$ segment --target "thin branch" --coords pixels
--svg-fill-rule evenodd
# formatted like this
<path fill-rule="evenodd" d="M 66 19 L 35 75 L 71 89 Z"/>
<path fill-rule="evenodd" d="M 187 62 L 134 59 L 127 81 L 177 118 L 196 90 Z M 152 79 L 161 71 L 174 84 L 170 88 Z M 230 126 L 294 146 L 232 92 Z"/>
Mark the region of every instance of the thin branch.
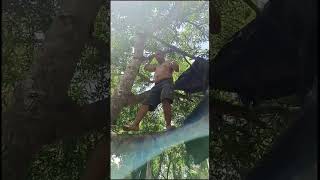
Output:
<path fill-rule="evenodd" d="M 207 36 L 205 37 L 209 39 L 209 34 L 204 32 L 203 28 L 196 24 L 188 20 L 184 21 L 192 25 L 197 29 L 205 36 Z"/>
<path fill-rule="evenodd" d="M 179 36 L 178 32 L 176 28 L 178 27 L 175 26 L 172 28 L 169 29 L 172 30 L 174 34 L 174 40 L 178 43 L 180 41 L 178 37 L 179 37 Z"/>
<path fill-rule="evenodd" d="M 182 34 L 185 39 L 187 40 L 186 43 L 187 46 L 190 50 L 195 49 L 191 47 L 189 43 L 191 41 L 191 37 L 190 36 L 188 37 L 187 38 L 186 34 Z"/>
<path fill-rule="evenodd" d="M 183 56 L 184 60 L 189 64 L 190 67 L 191 65 L 191 63 L 187 60 L 185 56 Z"/>
<path fill-rule="evenodd" d="M 161 176 L 165 179 L 166 178 L 161 172 Z"/>
<path fill-rule="evenodd" d="M 172 162 L 169 157 L 169 153 L 168 156 L 168 158 L 169 162 L 167 170 L 167 174 L 166 177 L 167 175 L 166 179 L 168 179 L 168 177 L 170 170 L 170 166 Z"/>

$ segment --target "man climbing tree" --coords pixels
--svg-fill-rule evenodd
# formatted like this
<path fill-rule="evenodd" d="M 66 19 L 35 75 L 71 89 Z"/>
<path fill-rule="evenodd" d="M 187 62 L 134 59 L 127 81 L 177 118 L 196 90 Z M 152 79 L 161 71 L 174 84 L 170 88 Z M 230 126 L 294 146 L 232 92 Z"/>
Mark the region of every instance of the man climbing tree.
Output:
<path fill-rule="evenodd" d="M 140 122 L 147 113 L 149 111 L 154 111 L 158 105 L 158 104 L 162 103 L 163 107 L 166 125 L 167 130 L 174 128 L 171 124 L 171 105 L 173 101 L 173 94 L 174 90 L 173 81 L 172 75 L 174 71 L 179 73 L 179 67 L 177 63 L 173 61 L 165 60 L 165 54 L 161 51 L 157 51 L 155 56 L 158 63 L 158 65 L 151 65 L 151 60 L 145 65 L 144 69 L 151 72 L 154 72 L 154 78 L 155 86 L 151 90 L 149 96 L 142 102 L 142 106 L 140 107 L 135 119 L 133 123 L 129 125 L 126 125 L 122 128 L 127 131 L 138 131 Z"/>
<path fill-rule="evenodd" d="M 189 161 L 183 140 L 190 140 L 183 135 L 186 127 L 188 131 L 191 126 L 185 126 L 183 122 L 196 107 L 202 99 L 202 95 L 188 96 L 181 92 L 174 93 L 174 100 L 180 99 L 172 105 L 172 99 L 164 98 L 165 88 L 171 84 L 174 76 L 174 84 L 178 83 L 176 77 L 180 77 L 182 72 L 187 71 L 193 63 L 193 57 L 202 57 L 208 60 L 209 10 L 209 2 L 185 1 L 178 2 L 166 1 L 157 3 L 151 2 L 144 3 L 112 1 L 111 6 L 111 76 L 110 80 L 111 84 L 110 90 L 111 106 L 110 111 L 112 124 L 111 153 L 111 179 L 145 178 L 150 179 L 158 179 L 162 178 L 171 179 L 196 179 L 208 177 L 208 167 L 194 168 L 193 161 Z M 165 54 L 169 53 L 176 53 L 168 59 L 177 63 L 179 72 L 175 71 L 173 65 L 165 62 Z M 156 53 L 161 48 L 167 48 L 160 61 L 155 57 Z M 148 111 L 154 110 L 161 102 L 164 112 L 155 111 L 147 115 Z M 173 125 L 180 128 L 167 133 L 159 132 L 165 129 L 171 129 Z M 145 91 L 146 86 L 150 82 L 149 78 L 157 85 L 151 85 L 152 90 Z M 138 134 L 131 134 L 123 133 L 123 129 L 130 131 L 138 131 Z M 153 56 L 143 57 L 144 51 L 153 52 Z M 208 126 L 198 129 L 203 133 L 208 134 Z M 148 176 L 146 172 L 147 167 L 151 167 L 152 177 Z M 156 58 L 146 65 L 144 72 L 139 71 L 152 58 Z M 171 138 L 182 133 L 181 139 Z M 193 172 L 195 168 L 196 173 L 179 173 L 183 171 Z M 162 79 L 171 79 L 168 84 Z M 151 73 L 147 66 L 152 67 Z M 147 78 L 146 74 L 153 74 Z M 169 107 L 165 107 L 168 100 Z M 199 133 L 190 133 L 195 136 Z M 185 85 L 189 86 L 190 81 Z M 177 48 L 172 48 L 172 44 Z"/>

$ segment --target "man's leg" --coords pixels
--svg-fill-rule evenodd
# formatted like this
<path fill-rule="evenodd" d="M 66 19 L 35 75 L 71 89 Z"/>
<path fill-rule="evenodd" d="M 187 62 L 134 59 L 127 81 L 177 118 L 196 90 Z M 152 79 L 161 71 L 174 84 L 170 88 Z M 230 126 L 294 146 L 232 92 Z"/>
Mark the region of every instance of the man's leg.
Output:
<path fill-rule="evenodd" d="M 172 128 L 171 123 L 172 114 L 171 109 L 171 105 L 170 100 L 166 99 L 163 99 L 162 103 L 163 107 L 165 120 L 166 124 L 166 128 L 168 129 Z"/>
<path fill-rule="evenodd" d="M 161 92 L 161 100 L 163 107 L 165 120 L 166 122 L 166 129 L 168 130 L 172 128 L 174 128 L 171 124 L 172 114 L 171 105 L 173 101 L 173 92 L 174 94 L 173 82 L 169 80 L 168 80 L 164 86 L 163 84 L 163 88 Z"/>
<path fill-rule="evenodd" d="M 124 130 L 129 131 L 138 131 L 139 129 L 139 125 L 141 121 L 150 109 L 150 111 L 152 111 L 154 110 L 156 106 L 160 103 L 159 93 L 156 85 L 151 90 L 149 96 L 143 101 L 141 106 L 140 106 L 133 123 L 129 125 L 125 125 L 123 128 Z"/>
<path fill-rule="evenodd" d="M 144 116 L 146 115 L 149 109 L 149 105 L 141 105 L 139 109 L 135 119 L 133 123 L 130 125 L 125 125 L 123 129 L 127 131 L 132 130 L 138 131 L 139 129 L 139 125 Z"/>

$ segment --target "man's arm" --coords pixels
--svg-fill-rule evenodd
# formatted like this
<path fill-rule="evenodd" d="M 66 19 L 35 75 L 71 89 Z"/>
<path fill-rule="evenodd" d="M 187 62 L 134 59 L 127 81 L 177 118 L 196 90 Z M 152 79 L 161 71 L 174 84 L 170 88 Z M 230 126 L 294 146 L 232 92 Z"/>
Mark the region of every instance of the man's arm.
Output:
<path fill-rule="evenodd" d="M 174 71 L 179 72 L 179 66 L 175 61 L 171 61 L 170 64 L 171 66 Z"/>

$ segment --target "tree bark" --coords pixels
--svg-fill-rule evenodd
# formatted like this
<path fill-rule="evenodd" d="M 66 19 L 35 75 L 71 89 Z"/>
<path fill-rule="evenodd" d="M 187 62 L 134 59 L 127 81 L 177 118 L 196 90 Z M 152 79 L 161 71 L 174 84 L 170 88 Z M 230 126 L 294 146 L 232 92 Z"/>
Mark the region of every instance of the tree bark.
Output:
<path fill-rule="evenodd" d="M 81 180 L 102 180 L 106 179 L 108 172 L 107 166 L 110 154 L 108 151 L 109 151 L 107 141 L 106 143 L 106 139 L 104 139 L 98 143 L 95 149 L 91 154 L 86 164 L 86 169 L 83 176 L 82 175 Z"/>
<path fill-rule="evenodd" d="M 146 179 L 152 179 L 153 178 L 152 175 L 152 168 L 151 164 L 152 166 L 151 160 L 147 162 L 146 171 Z"/>
<path fill-rule="evenodd" d="M 111 100 L 111 123 L 114 124 L 116 118 L 121 111 L 124 106 L 128 105 L 128 99 L 134 95 L 131 91 L 134 81 L 138 73 L 140 66 L 143 61 L 143 54 L 145 42 L 145 35 L 141 33 L 138 33 L 136 38 L 136 42 L 134 46 L 134 54 L 133 58 L 131 62 L 129 62 L 123 75 L 119 83 L 119 85 L 112 95 Z"/>
<path fill-rule="evenodd" d="M 82 133 L 100 124 L 101 125 L 106 118 L 105 113 L 107 109 L 106 102 L 101 102 L 91 105 L 80 107 L 72 103 L 67 96 L 67 92 L 75 67 L 85 43 L 89 36 L 89 28 L 94 20 L 103 1 L 99 0 L 92 1 L 86 0 L 75 1 L 71 0 L 62 4 L 63 13 L 57 16 L 47 33 L 45 42 L 39 56 L 33 65 L 30 74 L 25 81 L 19 83 L 14 93 L 14 101 L 12 106 L 8 108 L 8 111 L 2 114 L 2 178 L 8 180 L 25 179 L 28 167 L 34 154 L 39 151 L 42 145 L 50 143 L 66 135 L 74 135 L 73 132 Z M 93 120 L 91 115 L 84 113 L 87 112 L 92 113 L 103 110 L 104 114 L 94 114 L 98 118 Z M 90 120 L 99 122 L 93 125 Z M 98 105 L 100 109 L 93 109 L 97 107 Z"/>

